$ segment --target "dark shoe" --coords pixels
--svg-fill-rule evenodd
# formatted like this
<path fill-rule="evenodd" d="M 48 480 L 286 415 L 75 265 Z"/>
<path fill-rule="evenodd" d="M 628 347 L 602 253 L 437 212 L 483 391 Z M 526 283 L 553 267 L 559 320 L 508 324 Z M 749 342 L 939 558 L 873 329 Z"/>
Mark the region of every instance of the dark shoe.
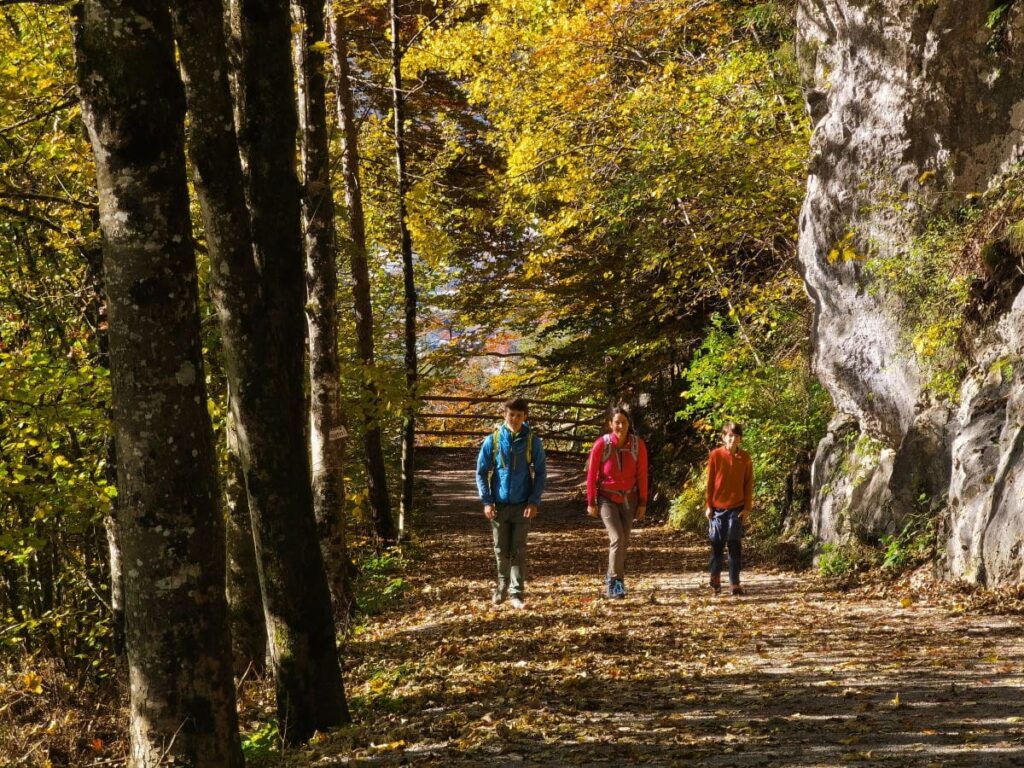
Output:
<path fill-rule="evenodd" d="M 731 586 L 731 594 L 734 596 L 740 596 L 744 594 L 744 590 L 739 584 Z"/>
<path fill-rule="evenodd" d="M 708 586 L 714 595 L 719 595 L 721 592 L 721 585 L 712 583 Z"/>
<path fill-rule="evenodd" d="M 609 576 L 605 576 L 604 580 L 604 584 L 603 597 L 610 599 L 614 597 L 614 589 L 613 591 L 614 579 Z"/>
<path fill-rule="evenodd" d="M 507 589 L 497 588 L 493 591 L 491 600 L 492 604 L 496 606 L 502 604 L 506 600 L 507 594 Z"/>

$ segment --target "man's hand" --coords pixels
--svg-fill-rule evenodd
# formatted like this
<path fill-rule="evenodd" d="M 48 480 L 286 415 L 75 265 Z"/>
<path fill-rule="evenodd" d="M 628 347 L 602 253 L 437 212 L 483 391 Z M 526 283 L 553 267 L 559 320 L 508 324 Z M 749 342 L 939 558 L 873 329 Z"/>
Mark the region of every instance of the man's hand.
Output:
<path fill-rule="evenodd" d="M 496 516 L 496 511 L 494 505 L 486 504 L 484 507 L 484 516 L 489 520 L 494 520 Z"/>
<path fill-rule="evenodd" d="M 635 521 L 643 521 L 645 517 L 646 511 L 646 505 L 639 505 L 636 510 L 635 515 Z"/>
<path fill-rule="evenodd" d="M 705 511 L 705 515 L 709 521 L 711 520 L 713 516 L 713 512 L 711 507 L 707 507 Z"/>
<path fill-rule="evenodd" d="M 592 518 L 597 518 L 599 515 L 598 509 L 596 505 L 588 505 L 587 510 L 587 515 Z"/>
<path fill-rule="evenodd" d="M 538 506 L 535 504 L 527 504 L 524 510 L 523 514 L 524 518 L 530 519 L 536 516 L 538 512 Z"/>
<path fill-rule="evenodd" d="M 749 510 L 743 509 L 740 514 L 740 519 L 743 525 L 747 525 L 749 520 Z"/>

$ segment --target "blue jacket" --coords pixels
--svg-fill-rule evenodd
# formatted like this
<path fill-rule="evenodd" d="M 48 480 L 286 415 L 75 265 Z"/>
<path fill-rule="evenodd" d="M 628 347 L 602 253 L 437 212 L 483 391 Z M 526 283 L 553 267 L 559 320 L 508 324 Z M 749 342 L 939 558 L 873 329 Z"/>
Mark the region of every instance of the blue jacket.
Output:
<path fill-rule="evenodd" d="M 493 450 L 493 435 L 488 435 L 482 443 L 477 462 L 476 478 L 481 501 L 485 504 L 539 504 L 546 480 L 546 461 L 541 439 L 532 432 L 529 424 L 525 424 L 516 436 L 502 423 L 499 434 L 499 447 L 504 461 L 498 461 Z M 526 460 L 527 439 L 533 441 L 532 450 L 533 478 Z"/>

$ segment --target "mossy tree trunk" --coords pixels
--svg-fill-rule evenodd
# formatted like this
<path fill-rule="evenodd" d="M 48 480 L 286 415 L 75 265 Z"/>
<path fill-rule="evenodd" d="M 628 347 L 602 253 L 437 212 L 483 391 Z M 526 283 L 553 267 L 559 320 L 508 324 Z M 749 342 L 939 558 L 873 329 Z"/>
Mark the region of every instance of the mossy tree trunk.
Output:
<path fill-rule="evenodd" d="M 243 766 L 232 681 L 224 586 L 224 539 L 202 357 L 196 263 L 192 244 L 184 154 L 184 99 L 175 61 L 170 19 L 165 6 L 145 0 L 86 0 L 76 7 L 76 51 L 83 115 L 96 158 L 100 221 L 105 244 L 104 267 L 108 299 L 113 421 L 118 449 L 117 533 L 122 557 L 130 706 L 130 766 L 184 765 Z"/>
<path fill-rule="evenodd" d="M 306 433 L 305 374 L 305 284 L 296 153 L 297 117 L 288 4 L 266 0 L 239 0 L 238 9 L 240 68 L 238 77 L 239 143 L 245 169 L 255 256 L 262 277 L 264 337 L 259 359 L 264 373 L 245 383 L 257 390 L 251 397 L 259 413 L 258 428 L 239 434 L 240 442 L 247 443 L 250 462 L 246 474 L 277 691 L 280 728 L 286 740 L 293 743 L 349 720 L 340 673 L 329 590 L 317 536 Z"/>

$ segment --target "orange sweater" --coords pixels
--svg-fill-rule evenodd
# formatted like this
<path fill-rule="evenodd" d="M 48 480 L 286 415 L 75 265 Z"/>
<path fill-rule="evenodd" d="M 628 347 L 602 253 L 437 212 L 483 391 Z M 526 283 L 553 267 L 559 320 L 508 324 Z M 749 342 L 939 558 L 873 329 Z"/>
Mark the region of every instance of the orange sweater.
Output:
<path fill-rule="evenodd" d="M 739 448 L 734 456 L 723 446 L 712 451 L 709 456 L 706 497 L 706 505 L 711 508 L 726 509 L 741 507 L 748 513 L 752 507 L 753 495 L 753 469 L 751 457 L 746 451 Z"/>

